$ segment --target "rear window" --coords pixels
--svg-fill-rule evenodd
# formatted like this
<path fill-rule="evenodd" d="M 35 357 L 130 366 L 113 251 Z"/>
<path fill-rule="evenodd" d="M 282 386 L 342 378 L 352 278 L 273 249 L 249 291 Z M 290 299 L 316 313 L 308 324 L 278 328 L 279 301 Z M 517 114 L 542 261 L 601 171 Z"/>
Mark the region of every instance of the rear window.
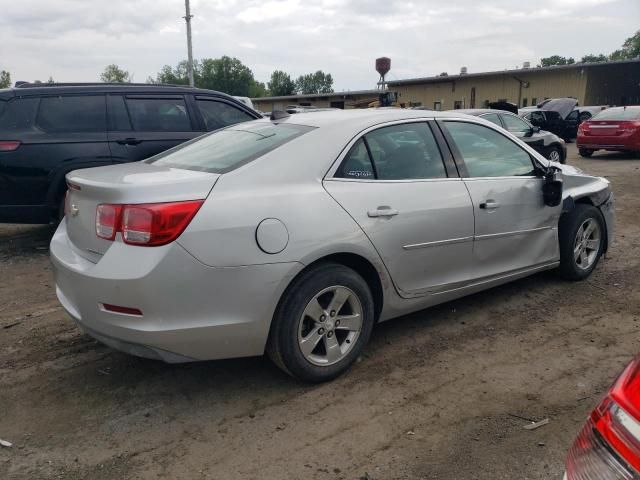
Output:
<path fill-rule="evenodd" d="M 23 98 L 21 99 L 15 99 L 8 101 L 0 101 L 0 131 L 10 131 L 27 130 L 33 127 L 34 121 L 39 100 L 39 98 Z"/>
<path fill-rule="evenodd" d="M 45 97 L 41 98 L 37 121 L 37 126 L 46 132 L 55 133 L 102 132 L 106 132 L 106 115 L 105 96 L 98 96 L 88 95 L 86 96 L 67 96 Z"/>
<path fill-rule="evenodd" d="M 175 132 L 192 131 L 191 123 L 187 111 L 184 99 L 167 97 L 168 98 L 127 98 L 127 104 L 134 130 L 139 131 L 168 132 Z"/>
<path fill-rule="evenodd" d="M 620 121 L 629 120 L 640 120 L 640 108 L 633 107 L 631 108 L 612 108 L 604 110 L 600 112 L 591 119 L 593 120 L 622 120 Z"/>
<path fill-rule="evenodd" d="M 225 173 L 251 161 L 273 150 L 313 129 L 313 127 L 291 124 L 275 124 L 263 122 L 257 123 L 244 123 L 213 132 L 175 147 L 151 158 L 146 161 L 161 166 L 215 173 Z"/>

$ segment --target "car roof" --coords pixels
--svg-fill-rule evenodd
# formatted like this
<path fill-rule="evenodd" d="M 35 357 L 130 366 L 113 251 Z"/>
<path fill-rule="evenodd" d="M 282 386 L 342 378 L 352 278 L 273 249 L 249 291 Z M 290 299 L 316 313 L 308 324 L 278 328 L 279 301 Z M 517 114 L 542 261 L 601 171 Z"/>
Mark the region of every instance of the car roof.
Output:
<path fill-rule="evenodd" d="M 1 92 L 5 94 L 11 92 L 15 96 L 48 95 L 55 94 L 78 93 L 105 93 L 156 94 L 161 93 L 165 94 L 178 93 L 182 94 L 187 93 L 206 95 L 213 95 L 223 97 L 227 99 L 232 99 L 237 102 L 235 98 L 222 92 L 179 85 L 155 84 L 106 83 L 60 83 L 58 84 L 22 84 L 18 86 L 2 90 Z"/>
<path fill-rule="evenodd" d="M 365 128 L 369 125 L 393 121 L 432 118 L 460 118 L 466 116 L 450 112 L 440 112 L 434 111 L 405 109 L 383 107 L 383 108 L 354 109 L 344 110 L 339 109 L 304 113 L 298 113 L 276 120 L 275 123 L 288 123 L 304 125 L 314 127 L 321 127 L 330 126 L 338 124 L 348 127 L 360 127 Z M 271 121 L 267 117 L 259 121 Z"/>
<path fill-rule="evenodd" d="M 495 109 L 459 109 L 454 111 L 463 114 L 477 116 L 489 113 L 498 114 L 503 114 L 516 115 L 511 112 L 505 110 Z"/>

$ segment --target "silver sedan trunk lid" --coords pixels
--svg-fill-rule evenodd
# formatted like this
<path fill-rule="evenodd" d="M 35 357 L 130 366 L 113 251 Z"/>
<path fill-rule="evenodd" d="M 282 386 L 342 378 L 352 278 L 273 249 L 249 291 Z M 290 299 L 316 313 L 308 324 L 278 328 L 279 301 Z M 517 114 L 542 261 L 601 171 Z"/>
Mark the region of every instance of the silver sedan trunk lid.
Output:
<path fill-rule="evenodd" d="M 218 174 L 165 167 L 139 162 L 127 164 L 71 171 L 66 178 L 69 186 L 68 211 L 65 220 L 69 239 L 76 252 L 91 261 L 97 262 L 114 242 L 97 237 L 96 232 L 96 209 L 99 204 L 109 203 L 114 204 L 135 204 L 172 202 L 205 199 L 213 187 L 220 175 Z"/>

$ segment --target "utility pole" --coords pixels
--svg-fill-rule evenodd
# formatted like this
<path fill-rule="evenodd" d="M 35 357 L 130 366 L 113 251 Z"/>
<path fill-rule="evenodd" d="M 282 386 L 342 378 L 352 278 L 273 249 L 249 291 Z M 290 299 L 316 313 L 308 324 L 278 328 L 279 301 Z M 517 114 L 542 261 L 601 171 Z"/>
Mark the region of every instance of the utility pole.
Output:
<path fill-rule="evenodd" d="M 190 11 L 190 0 L 185 0 L 185 6 L 186 14 L 183 18 L 185 19 L 186 23 L 187 36 L 188 52 L 188 70 L 189 84 L 192 88 L 194 85 L 193 57 L 192 50 L 192 39 L 191 24 L 191 20 L 193 16 Z"/>

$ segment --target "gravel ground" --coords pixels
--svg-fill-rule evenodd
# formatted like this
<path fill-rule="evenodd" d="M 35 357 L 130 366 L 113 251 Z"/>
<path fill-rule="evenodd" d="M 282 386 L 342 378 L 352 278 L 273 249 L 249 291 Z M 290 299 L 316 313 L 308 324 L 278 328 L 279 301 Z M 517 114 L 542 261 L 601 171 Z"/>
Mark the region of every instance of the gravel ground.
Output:
<path fill-rule="evenodd" d="M 57 304 L 47 250 L 52 227 L 0 225 L 0 438 L 14 443 L 13 448 L 0 448 L 0 478 L 5 479 L 283 479 L 560 479 L 566 450 L 587 415 L 617 373 L 640 348 L 640 158 L 607 152 L 582 160 L 570 144 L 569 163 L 611 180 L 617 200 L 617 238 L 589 281 L 568 284 L 547 272 L 378 326 L 364 356 L 349 373 L 331 383 L 313 387 L 295 382 L 263 358 L 172 365 L 126 356 L 97 343 L 78 329 Z M 550 420 L 550 424 L 533 431 L 522 429 L 527 422 L 518 417 Z"/>

